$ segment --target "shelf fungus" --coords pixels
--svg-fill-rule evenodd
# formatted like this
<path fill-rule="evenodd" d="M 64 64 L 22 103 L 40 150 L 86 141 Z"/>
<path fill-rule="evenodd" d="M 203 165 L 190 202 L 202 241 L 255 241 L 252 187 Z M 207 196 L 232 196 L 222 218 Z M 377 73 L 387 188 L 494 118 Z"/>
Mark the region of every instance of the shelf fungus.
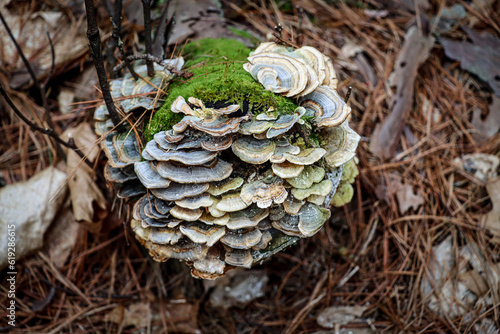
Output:
<path fill-rule="evenodd" d="M 235 267 L 249 268 L 298 241 L 316 234 L 329 219 L 332 197 L 334 205 L 344 204 L 347 197 L 335 197 L 338 186 L 345 192 L 354 181 L 356 165 L 352 162 L 360 138 L 348 125 L 350 108 L 337 93 L 337 77 L 331 60 L 315 48 L 305 46 L 295 50 L 275 43 L 262 43 L 252 54 L 246 51 L 243 58 L 227 58 L 228 68 L 215 58 L 211 70 L 201 70 L 191 81 L 171 84 L 189 87 L 184 91 L 168 87 L 164 88 L 169 95 L 156 124 L 160 124 L 144 144 L 137 131 L 122 133 L 110 132 L 107 112 L 100 106 L 95 114 L 97 132 L 105 135 L 101 146 L 109 159 L 104 175 L 121 193 L 120 197 L 130 197 L 133 202 L 131 227 L 139 241 L 144 245 L 155 260 L 179 259 L 191 266 L 192 276 L 205 279 L 216 279 Z M 125 113 L 135 110 L 150 110 L 155 107 L 150 95 L 121 103 L 121 98 L 134 94 L 153 92 L 148 82 L 155 83 L 158 88 L 174 77 L 168 72 L 159 69 L 156 75 L 145 82 L 136 82 L 130 76 L 110 82 L 113 95 Z M 216 75 L 219 70 L 221 79 L 211 82 L 216 88 L 204 86 L 205 75 Z M 208 65 L 189 58 L 189 53 L 186 58 L 195 69 Z M 239 75 L 234 81 L 227 77 L 235 72 Z M 348 164 L 348 175 L 342 172 Z M 246 93 L 237 96 L 239 89 Z M 281 105 L 271 105 L 277 100 Z M 181 68 L 183 60 L 177 63 Z"/>

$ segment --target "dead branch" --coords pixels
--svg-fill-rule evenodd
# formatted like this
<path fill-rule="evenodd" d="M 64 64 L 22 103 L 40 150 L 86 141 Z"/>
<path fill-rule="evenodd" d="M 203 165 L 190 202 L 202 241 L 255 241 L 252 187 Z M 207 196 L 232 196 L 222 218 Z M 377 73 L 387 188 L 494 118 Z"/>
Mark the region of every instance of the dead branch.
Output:
<path fill-rule="evenodd" d="M 120 133 L 125 130 L 114 104 L 112 97 L 110 93 L 109 86 L 102 56 L 101 45 L 101 41 L 96 19 L 96 11 L 92 0 L 85 0 L 85 4 L 88 28 L 87 26 L 87 37 L 89 41 L 89 45 L 94 62 L 104 100 L 112 121 Z"/>
<path fill-rule="evenodd" d="M 193 76 L 193 73 L 185 71 L 181 71 L 170 65 L 164 63 L 163 60 L 150 54 L 136 54 L 125 57 L 127 58 L 124 59 L 130 62 L 132 61 L 145 59 L 158 64 L 162 66 L 167 70 L 174 74 L 183 78 L 188 79 Z M 119 71 L 125 67 L 126 65 L 125 61 L 117 66 L 112 71 Z"/>
<path fill-rule="evenodd" d="M 152 54 L 151 28 L 151 23 L 150 10 L 151 0 L 142 0 L 143 6 L 144 21 L 145 35 L 145 46 L 147 54 Z M 146 57 L 146 62 L 147 66 L 148 76 L 152 77 L 154 74 L 154 70 L 153 61 L 147 58 Z"/>

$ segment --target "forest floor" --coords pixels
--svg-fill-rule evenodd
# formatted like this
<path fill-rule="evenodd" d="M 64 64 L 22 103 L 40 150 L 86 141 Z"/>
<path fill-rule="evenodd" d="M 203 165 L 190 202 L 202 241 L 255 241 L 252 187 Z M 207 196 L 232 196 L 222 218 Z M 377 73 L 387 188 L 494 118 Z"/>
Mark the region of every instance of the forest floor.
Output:
<path fill-rule="evenodd" d="M 155 263 L 134 238 L 123 214 L 122 202 L 113 199 L 113 192 L 91 171 L 86 177 L 97 180 L 97 190 L 75 179 L 74 167 L 86 165 L 68 151 L 62 152 L 53 140 L 26 125 L 0 97 L 0 190 L 30 179 L 53 165 L 67 173 L 62 182 L 80 191 L 79 196 L 61 199 L 60 208 L 50 216 L 56 220 L 33 237 L 40 249 L 15 264 L 16 327 L 8 326 L 9 289 L 7 268 L 0 274 L 0 331 L 18 333 L 348 333 L 497 333 L 500 328 L 500 238 L 500 181 L 498 174 L 500 151 L 500 2 L 484 0 L 471 1 L 405 0 L 328 1 L 322 0 L 265 1 L 222 1 L 225 23 L 250 32 L 254 40 L 273 40 L 274 27 L 279 23 L 283 26 L 283 38 L 301 45 L 313 46 L 332 58 L 340 80 L 339 93 L 344 97 L 352 86 L 349 103 L 353 110 L 350 126 L 362 136 L 357 151 L 359 172 L 352 202 L 342 208 L 332 208 L 332 219 L 313 237 L 305 239 L 251 270 L 233 271 L 228 277 L 211 284 L 191 277 L 188 267 L 176 261 Z M 65 139 L 71 131 L 74 141 L 83 147 L 95 106 L 100 102 L 97 79 L 87 46 L 85 13 L 82 1 L 22 1 L 15 5 L 3 0 L 0 8 L 33 67 L 47 98 L 43 99 L 36 85 L 29 85 L 29 75 L 5 30 L 0 24 L 0 83 L 22 113 L 44 128 L 50 126 Z M 125 3 L 121 36 L 126 49 L 140 53 L 143 33 L 140 1 Z M 217 30 L 203 32 L 186 22 L 204 22 L 214 11 L 192 10 L 190 21 L 177 16 L 172 36 L 178 45 L 201 34 L 219 34 Z M 102 39 L 109 40 L 112 28 L 104 3 L 96 0 Z M 93 170 L 102 175 L 104 156 L 95 151 Z M 46 31 L 51 33 L 56 55 L 54 67 Z M 239 295 L 224 293 L 230 285 Z M 88 205 L 74 209 L 79 199 Z"/>

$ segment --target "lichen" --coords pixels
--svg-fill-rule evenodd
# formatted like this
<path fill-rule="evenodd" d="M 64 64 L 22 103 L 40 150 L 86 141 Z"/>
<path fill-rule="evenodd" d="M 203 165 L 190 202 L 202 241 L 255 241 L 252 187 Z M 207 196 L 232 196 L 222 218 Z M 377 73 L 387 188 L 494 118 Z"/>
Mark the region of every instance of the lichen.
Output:
<path fill-rule="evenodd" d="M 331 204 L 336 207 L 341 207 L 348 203 L 352 200 L 354 193 L 354 189 L 352 185 L 359 173 L 355 159 L 357 159 L 353 158 L 347 162 L 344 166 L 343 172 L 341 178 L 341 182 L 340 182 L 335 194 L 331 200 Z"/>
<path fill-rule="evenodd" d="M 263 86 L 254 80 L 250 74 L 242 68 L 251 50 L 238 41 L 221 38 L 217 39 L 204 39 L 187 44 L 183 51 L 183 56 L 187 59 L 184 69 L 194 74 L 189 80 L 180 78 L 174 79 L 170 84 L 167 97 L 163 106 L 156 112 L 151 121 L 146 127 L 144 132 L 146 141 L 151 140 L 154 134 L 160 131 L 169 129 L 183 117 L 179 114 L 173 114 L 170 110 L 170 105 L 179 96 L 183 96 L 186 100 L 191 96 L 198 98 L 210 106 L 209 102 L 223 104 L 239 104 L 245 112 L 257 114 L 272 107 L 281 114 L 292 114 L 297 107 L 293 100 L 265 90 Z"/>
<path fill-rule="evenodd" d="M 357 165 L 355 161 L 356 158 L 354 158 L 346 162 L 341 179 L 342 181 L 346 181 L 350 183 L 354 183 L 355 179 L 359 174 L 359 169 L 358 171 Z"/>
<path fill-rule="evenodd" d="M 351 201 L 353 197 L 354 191 L 353 187 L 350 182 L 345 181 L 341 181 L 336 191 L 336 192 L 331 201 L 331 204 L 336 207 L 340 207 L 343 206 Z"/>

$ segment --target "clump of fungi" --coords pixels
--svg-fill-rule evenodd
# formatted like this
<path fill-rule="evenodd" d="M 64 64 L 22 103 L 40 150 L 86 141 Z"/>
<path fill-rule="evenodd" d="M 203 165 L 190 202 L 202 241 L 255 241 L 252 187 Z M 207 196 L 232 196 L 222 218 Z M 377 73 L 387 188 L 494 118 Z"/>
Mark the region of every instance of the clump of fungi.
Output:
<path fill-rule="evenodd" d="M 260 110 L 245 110 L 245 106 L 224 101 L 202 101 L 199 96 L 177 96 L 169 106 L 171 112 L 178 115 L 180 120 L 167 129 L 157 132 L 140 153 L 134 133 L 108 132 L 102 145 L 109 160 L 106 170 L 106 178 L 118 187 L 118 196 L 138 198 L 133 206 L 131 226 L 137 237 L 156 261 L 165 261 L 171 258 L 182 260 L 192 267 L 192 275 L 199 278 L 214 279 L 224 275 L 227 270 L 236 267 L 248 268 L 303 238 L 316 234 L 330 217 L 330 204 L 342 177 L 344 165 L 354 157 L 359 137 L 348 125 L 350 107 L 341 99 L 336 90 L 338 81 L 330 59 L 314 48 L 305 46 L 295 50 L 271 42 L 260 45 L 248 58 L 246 64 L 233 64 L 242 67 L 266 90 L 290 99 L 297 105 L 293 113 L 285 113 L 273 107 L 261 106 Z M 151 79 L 134 81 L 130 76 L 111 82 L 112 95 L 120 101 L 121 97 L 154 89 L 146 82 L 165 83 L 174 76 L 161 67 Z M 145 102 L 137 98 L 122 103 L 122 108 L 126 113 L 136 108 L 152 109 L 151 100 Z M 105 106 L 95 112 L 100 134 L 108 131 Z M 181 69 L 183 59 L 172 59 L 171 63 Z"/>

